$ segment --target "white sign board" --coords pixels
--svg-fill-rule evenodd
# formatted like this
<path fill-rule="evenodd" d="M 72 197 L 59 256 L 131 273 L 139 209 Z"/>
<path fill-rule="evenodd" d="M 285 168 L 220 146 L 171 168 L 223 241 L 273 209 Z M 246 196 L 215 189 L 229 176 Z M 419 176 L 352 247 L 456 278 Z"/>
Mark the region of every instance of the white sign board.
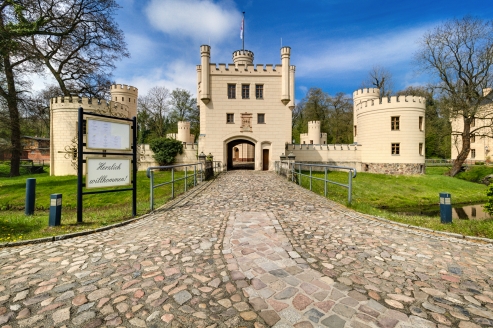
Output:
<path fill-rule="evenodd" d="M 111 122 L 113 121 L 94 119 L 87 119 L 86 131 L 87 133 L 87 149 L 102 149 L 125 150 L 130 150 L 130 131 L 131 129 L 130 124 Z"/>
<path fill-rule="evenodd" d="M 86 158 L 86 188 L 95 188 L 119 186 L 127 185 L 131 184 L 131 160 L 127 158 L 109 158 L 100 157 L 96 158 Z"/>

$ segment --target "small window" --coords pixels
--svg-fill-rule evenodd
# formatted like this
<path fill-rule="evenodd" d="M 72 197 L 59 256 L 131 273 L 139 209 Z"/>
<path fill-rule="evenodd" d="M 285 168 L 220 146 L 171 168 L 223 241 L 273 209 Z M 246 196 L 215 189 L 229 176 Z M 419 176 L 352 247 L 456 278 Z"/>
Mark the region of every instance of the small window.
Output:
<path fill-rule="evenodd" d="M 227 123 L 234 123 L 234 114 L 232 114 L 228 113 L 227 116 Z"/>
<path fill-rule="evenodd" d="M 473 207 L 471 209 L 471 215 L 472 217 L 476 217 L 477 215 L 476 209 L 477 208 Z"/>
<path fill-rule="evenodd" d="M 396 131 L 394 130 L 399 130 L 399 118 L 398 116 L 395 116 L 391 117 L 391 130 Z"/>
<path fill-rule="evenodd" d="M 470 126 L 473 127 L 475 127 L 475 118 L 473 117 L 471 121 L 471 122 Z"/>
<path fill-rule="evenodd" d="M 234 84 L 228 84 L 228 99 L 235 99 L 236 97 L 236 85 Z"/>
<path fill-rule="evenodd" d="M 472 134 L 471 139 L 470 137 L 470 142 L 473 143 L 475 143 L 475 134 Z"/>
<path fill-rule="evenodd" d="M 122 103 L 124 101 L 124 97 L 122 97 Z"/>
<path fill-rule="evenodd" d="M 256 99 L 263 99 L 263 85 L 261 85 L 257 84 L 256 87 Z"/>
<path fill-rule="evenodd" d="M 391 146 L 391 154 L 394 155 L 399 155 L 400 153 L 400 143 L 392 143 Z"/>
<path fill-rule="evenodd" d="M 310 140 L 310 144 L 313 144 L 313 140 Z"/>
<path fill-rule="evenodd" d="M 249 87 L 251 87 L 247 84 L 243 84 L 242 87 L 242 99 L 249 99 Z"/>
<path fill-rule="evenodd" d="M 475 149 L 471 149 L 471 159 L 474 159 L 476 157 L 476 153 Z"/>
<path fill-rule="evenodd" d="M 129 102 L 131 102 L 131 98 L 129 98 Z"/>
<path fill-rule="evenodd" d="M 358 126 L 354 125 L 354 136 L 357 136 L 357 127 Z"/>
<path fill-rule="evenodd" d="M 419 119 L 419 130 L 421 131 L 425 130 L 423 128 L 423 116 L 420 116 Z"/>
<path fill-rule="evenodd" d="M 257 121 L 258 124 L 265 124 L 265 114 L 258 114 L 257 117 L 258 118 Z"/>
<path fill-rule="evenodd" d="M 423 143 L 419 143 L 419 155 L 421 155 L 422 157 L 423 153 Z"/>

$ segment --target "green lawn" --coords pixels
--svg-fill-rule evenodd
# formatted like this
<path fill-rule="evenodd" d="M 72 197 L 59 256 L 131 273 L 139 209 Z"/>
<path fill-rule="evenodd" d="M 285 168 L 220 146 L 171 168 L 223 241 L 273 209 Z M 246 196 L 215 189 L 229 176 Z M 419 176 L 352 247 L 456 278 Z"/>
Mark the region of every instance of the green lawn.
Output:
<path fill-rule="evenodd" d="M 0 177 L 0 243 L 28 239 L 32 239 L 57 235 L 96 228 L 124 221 L 132 217 L 131 201 L 132 191 L 91 195 L 85 195 L 83 199 L 83 224 L 76 224 L 76 208 L 77 180 L 76 176 L 51 177 L 46 173 L 10 178 Z M 137 185 L 137 215 L 148 213 L 150 207 L 149 200 L 149 188 L 150 180 L 146 177 L 145 172 L 138 172 Z M 54 193 L 62 193 L 62 213 L 61 226 L 48 228 L 50 196 Z M 36 193 L 35 214 L 31 216 L 24 216 L 26 178 L 36 178 Z M 171 185 L 165 185 L 154 190 L 155 208 L 162 205 L 171 198 Z M 171 173 L 167 171 L 159 172 L 158 170 L 155 174 L 155 183 L 162 183 L 170 180 Z M 175 196 L 184 191 L 184 181 L 175 182 Z M 175 172 L 175 178 L 184 176 L 184 172 Z M 193 184 L 193 180 L 189 178 L 189 185 Z M 194 173 L 189 171 L 188 176 Z"/>
<path fill-rule="evenodd" d="M 440 224 L 440 217 L 408 216 L 393 213 L 392 209 L 398 209 L 434 205 L 439 206 L 439 192 L 451 192 L 453 204 L 468 203 L 481 203 L 486 202 L 486 185 L 475 183 L 442 175 L 449 169 L 441 167 L 433 167 L 428 169 L 425 175 L 415 175 L 411 176 L 359 173 L 353 181 L 352 203 L 349 207 L 359 212 L 382 217 L 395 221 L 428 228 L 474 236 L 493 238 L 493 220 L 476 221 L 472 220 L 454 220 L 452 224 Z M 342 204 L 347 205 L 347 189 L 333 184 L 329 184 L 327 197 Z M 327 179 L 347 184 L 348 174 L 344 172 L 330 172 Z M 312 190 L 317 193 L 323 195 L 324 191 L 323 181 L 313 181 Z M 302 176 L 302 185 L 309 189 L 309 179 Z M 323 178 L 323 173 L 316 173 L 317 176 Z"/>

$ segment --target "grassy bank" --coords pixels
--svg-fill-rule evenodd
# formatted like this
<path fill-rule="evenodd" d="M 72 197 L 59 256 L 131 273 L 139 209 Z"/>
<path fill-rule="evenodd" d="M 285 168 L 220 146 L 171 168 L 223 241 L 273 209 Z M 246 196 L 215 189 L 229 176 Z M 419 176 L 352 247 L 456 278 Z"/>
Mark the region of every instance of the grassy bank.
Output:
<path fill-rule="evenodd" d="M 440 217 L 408 216 L 395 213 L 391 210 L 433 205 L 439 206 L 439 192 L 451 192 L 453 204 L 468 203 L 479 203 L 486 202 L 486 186 L 484 185 L 442 175 L 448 169 L 439 167 L 427 169 L 426 175 L 402 176 L 365 173 L 359 173 L 353 181 L 353 202 L 349 207 L 359 212 L 382 217 L 398 222 L 419 226 L 441 231 L 446 231 L 480 237 L 493 238 L 493 220 L 478 221 L 474 220 L 454 220 L 452 224 L 440 224 Z M 335 185 L 329 184 L 327 197 L 342 204 L 347 205 L 347 189 Z M 347 173 L 339 172 L 329 172 L 328 179 L 347 184 Z M 324 191 L 323 181 L 313 181 L 312 190 L 317 193 L 323 195 Z M 308 178 L 302 177 L 302 185 L 308 189 L 309 185 Z M 317 173 L 317 176 L 323 178 L 323 173 Z"/>
<path fill-rule="evenodd" d="M 0 243 L 14 241 L 46 237 L 97 228 L 131 219 L 131 191 L 91 195 L 85 195 L 83 205 L 84 211 L 82 224 L 76 224 L 76 210 L 77 180 L 76 176 L 51 177 L 46 173 L 10 178 L 0 178 Z M 145 176 L 145 172 L 138 172 L 137 185 L 137 214 L 142 215 L 149 211 L 149 179 Z M 50 199 L 52 193 L 62 193 L 62 214 L 61 225 L 57 227 L 48 227 Z M 36 193 L 35 214 L 31 216 L 24 215 L 26 178 L 36 178 Z M 167 185 L 155 189 L 154 195 L 156 208 L 170 199 L 171 193 L 171 186 Z M 155 172 L 155 183 L 162 183 L 170 180 L 170 171 Z M 184 181 L 179 181 L 175 186 L 175 195 L 184 192 Z M 175 172 L 175 178 L 183 176 L 184 172 Z M 194 182 L 189 179 L 189 184 Z"/>

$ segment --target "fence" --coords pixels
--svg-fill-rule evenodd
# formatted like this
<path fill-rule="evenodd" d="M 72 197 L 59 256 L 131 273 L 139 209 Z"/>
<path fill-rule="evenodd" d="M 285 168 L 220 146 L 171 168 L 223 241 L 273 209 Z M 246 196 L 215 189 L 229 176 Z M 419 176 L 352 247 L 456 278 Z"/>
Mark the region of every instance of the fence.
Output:
<path fill-rule="evenodd" d="M 154 189 L 161 186 L 167 185 L 171 185 L 171 198 L 174 198 L 175 194 L 175 183 L 184 180 L 184 193 L 189 189 L 189 181 L 192 182 L 194 187 L 201 182 L 209 179 L 222 171 L 222 166 L 220 161 L 205 161 L 205 166 L 203 162 L 189 164 L 185 164 L 165 166 L 159 166 L 149 167 L 146 174 L 149 179 L 150 177 L 150 211 L 154 210 Z M 154 170 L 171 170 L 171 180 L 166 182 L 161 183 L 154 185 Z M 184 172 L 184 176 L 175 179 L 175 169 L 179 169 Z M 189 175 L 189 167 L 193 167 L 193 173 Z"/>
<path fill-rule="evenodd" d="M 455 159 L 425 159 L 425 162 L 426 166 L 450 166 L 454 165 Z M 478 163 L 484 163 L 484 161 L 471 159 L 467 159 L 469 160 L 465 160 L 463 164 L 464 166 L 475 165 Z"/>
<path fill-rule="evenodd" d="M 356 177 L 357 173 L 355 168 L 349 167 L 320 164 L 311 164 L 287 161 L 275 162 L 276 173 L 287 176 L 289 179 L 289 174 L 293 182 L 297 181 L 301 187 L 303 177 L 309 178 L 309 190 L 312 191 L 312 184 L 313 180 L 324 181 L 324 196 L 327 197 L 328 183 L 338 185 L 348 189 L 348 204 L 351 204 L 352 200 L 352 179 Z M 346 184 L 330 180 L 327 179 L 328 169 L 340 171 L 348 171 L 348 183 Z M 324 179 L 312 175 L 313 171 L 320 172 L 324 172 Z M 305 167 L 305 171 L 301 169 Z M 308 174 L 303 173 L 308 171 Z"/>

